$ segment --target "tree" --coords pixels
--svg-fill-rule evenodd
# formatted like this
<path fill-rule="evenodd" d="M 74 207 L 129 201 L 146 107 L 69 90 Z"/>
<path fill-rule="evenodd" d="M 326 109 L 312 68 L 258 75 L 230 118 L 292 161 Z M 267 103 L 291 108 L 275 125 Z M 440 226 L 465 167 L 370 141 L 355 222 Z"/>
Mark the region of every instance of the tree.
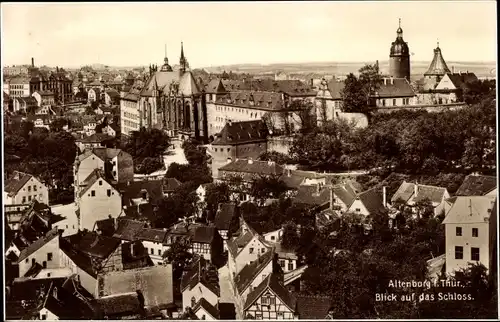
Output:
<path fill-rule="evenodd" d="M 163 131 L 156 129 L 147 129 L 143 127 L 138 131 L 133 131 L 130 136 L 128 141 L 125 146 L 125 150 L 135 158 L 133 159 L 142 159 L 148 157 L 162 157 L 166 150 L 170 145 L 170 139 Z"/>
<path fill-rule="evenodd" d="M 215 217 L 219 204 L 224 203 L 228 203 L 230 200 L 230 191 L 229 187 L 226 183 L 222 182 L 223 183 L 216 183 L 212 184 L 207 187 L 205 197 L 207 217 L 209 221 L 212 221 Z"/>
<path fill-rule="evenodd" d="M 93 101 L 92 104 L 87 105 L 85 108 L 85 115 L 94 115 L 96 114 L 95 111 L 96 108 L 93 103 L 94 103 Z"/>
<path fill-rule="evenodd" d="M 352 113 L 363 113 L 367 111 L 367 99 L 366 94 L 364 91 L 364 85 L 355 75 L 351 73 L 347 77 L 344 83 L 344 87 L 341 92 L 342 106 L 343 112 Z"/>
<path fill-rule="evenodd" d="M 296 249 L 299 245 L 300 238 L 297 232 L 297 226 L 294 222 L 289 222 L 284 225 L 283 230 L 283 235 L 281 245 L 286 249 Z"/>
<path fill-rule="evenodd" d="M 51 131 L 55 132 L 59 132 L 62 131 L 64 126 L 69 126 L 69 120 L 62 118 L 58 118 L 51 122 L 50 127 Z"/>
<path fill-rule="evenodd" d="M 249 193 L 261 206 L 268 198 L 278 198 L 289 189 L 284 182 L 278 177 L 274 176 L 261 176 L 253 179 L 249 189 Z"/>
<path fill-rule="evenodd" d="M 292 163 L 293 160 L 286 154 L 275 151 L 266 151 L 259 156 L 258 160 L 263 161 L 272 161 L 276 163 L 281 165 L 285 164 Z"/>
<path fill-rule="evenodd" d="M 164 161 L 157 157 L 147 157 L 142 160 L 141 164 L 137 167 L 137 173 L 142 174 L 150 174 L 163 168 L 164 168 Z"/>

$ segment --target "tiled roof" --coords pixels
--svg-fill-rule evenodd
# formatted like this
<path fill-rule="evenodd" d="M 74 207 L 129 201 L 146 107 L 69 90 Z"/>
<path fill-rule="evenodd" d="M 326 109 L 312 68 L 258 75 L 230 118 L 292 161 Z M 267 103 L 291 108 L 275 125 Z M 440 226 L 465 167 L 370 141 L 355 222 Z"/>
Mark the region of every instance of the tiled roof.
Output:
<path fill-rule="evenodd" d="M 123 240 L 132 241 L 138 240 L 137 239 L 138 234 L 146 227 L 144 222 L 127 219 L 117 218 L 117 228 L 113 237 Z"/>
<path fill-rule="evenodd" d="M 211 244 L 218 234 L 217 228 L 213 227 L 205 226 L 198 226 L 194 228 L 192 238 L 192 242 L 199 243 Z"/>
<path fill-rule="evenodd" d="M 87 305 L 87 303 L 74 293 L 62 287 L 57 287 L 53 283 L 48 291 L 47 297 L 44 303 L 44 307 L 59 318 L 59 320 L 90 319 L 94 317 L 94 312 L 90 305 Z M 57 291 L 56 296 L 54 291 Z"/>
<path fill-rule="evenodd" d="M 375 94 L 375 97 L 384 98 L 411 97 L 416 96 L 415 92 L 408 81 L 404 78 L 393 78 L 387 79 L 381 83 Z"/>
<path fill-rule="evenodd" d="M 181 186 L 181 182 L 178 180 L 174 178 L 164 178 L 163 181 L 163 188 L 162 186 L 163 192 L 172 192 L 176 190 L 177 188 Z"/>
<path fill-rule="evenodd" d="M 454 195 L 461 196 L 477 196 L 484 195 L 488 193 L 497 188 L 497 178 L 493 176 L 475 175 L 468 175 L 464 180 L 462 184 Z"/>
<path fill-rule="evenodd" d="M 297 307 L 299 319 L 314 320 L 322 320 L 326 318 L 332 305 L 332 301 L 329 297 L 317 296 L 309 296 L 299 295 L 297 298 Z"/>
<path fill-rule="evenodd" d="M 76 250 L 89 256 L 95 257 L 101 259 L 105 259 L 109 257 L 118 247 L 121 243 L 119 239 L 100 235 L 95 232 L 81 231 L 79 233 L 62 238 L 67 241 Z"/>
<path fill-rule="evenodd" d="M 440 75 L 441 76 L 447 73 L 451 73 L 442 55 L 441 49 L 438 47 L 434 49 L 434 56 L 432 61 L 428 69 L 424 74 L 426 76 L 436 76 Z"/>
<path fill-rule="evenodd" d="M 333 186 L 333 191 L 336 197 L 337 197 L 347 206 L 351 205 L 354 201 L 356 197 L 357 191 L 353 189 L 353 187 L 349 184 L 339 184 Z"/>
<path fill-rule="evenodd" d="M 140 290 L 143 294 L 146 307 L 158 307 L 165 310 L 169 305 L 174 304 L 172 270 L 172 265 L 166 264 L 142 268 L 119 271 L 113 271 L 99 276 L 102 282 L 102 290 L 105 295 L 133 292 Z"/>
<path fill-rule="evenodd" d="M 418 202 L 427 199 L 434 203 L 438 203 L 442 202 L 443 198 L 445 197 L 446 189 L 447 188 L 433 186 L 423 185 L 417 185 L 417 194 L 414 198 L 414 202 Z"/>
<path fill-rule="evenodd" d="M 250 264 L 247 264 L 234 278 L 236 289 L 240 295 L 243 293 L 264 268 L 270 264 L 272 265 L 272 261 L 274 260 L 275 255 L 274 250 L 269 250 L 261 256 L 257 260 Z"/>
<path fill-rule="evenodd" d="M 55 94 L 51 91 L 34 91 L 36 92 L 42 96 L 52 96 Z"/>
<path fill-rule="evenodd" d="M 188 71 L 183 74 L 182 75 L 179 81 L 179 94 L 188 97 L 195 95 L 199 95 L 201 92 L 196 81 L 194 77 L 190 71 Z"/>
<path fill-rule="evenodd" d="M 294 296 L 290 293 L 280 281 L 276 274 L 270 274 L 247 296 L 246 302 L 244 306 L 244 310 L 248 310 L 259 297 L 268 289 L 272 291 L 288 308 L 290 310 L 294 313 L 296 306 L 296 300 Z"/>
<path fill-rule="evenodd" d="M 149 241 L 153 242 L 162 243 L 164 240 L 167 234 L 167 230 L 161 229 L 145 228 L 140 230 L 138 234 L 136 235 L 136 239 L 143 241 Z"/>
<path fill-rule="evenodd" d="M 231 222 L 233 219 L 236 213 L 237 208 L 236 204 L 232 203 L 223 203 L 219 204 L 217 212 L 215 216 L 214 222 L 215 226 L 218 230 L 229 230 Z"/>
<path fill-rule="evenodd" d="M 290 96 L 316 96 L 316 92 L 307 84 L 299 80 L 281 80 L 265 79 L 261 79 L 263 80 L 250 81 L 250 89 L 257 91 L 264 91 L 271 92 L 284 93 Z"/>
<path fill-rule="evenodd" d="M 280 110 L 284 109 L 285 105 L 280 93 L 271 92 L 253 91 L 244 91 L 240 90 L 240 91 L 231 92 L 227 95 L 217 98 L 217 102 L 220 104 L 229 104 L 234 107 L 238 106 L 239 107 L 252 108 L 260 110 L 266 110 L 273 111 Z"/>
<path fill-rule="evenodd" d="M 369 190 L 365 191 L 361 193 L 357 196 L 371 215 L 372 214 L 385 210 L 385 208 L 383 204 L 383 198 L 382 189 L 378 187 L 376 187 Z"/>
<path fill-rule="evenodd" d="M 221 79 L 217 78 L 212 80 L 207 84 L 205 88 L 205 92 L 209 94 L 215 94 L 226 93 L 226 90 Z"/>
<path fill-rule="evenodd" d="M 344 88 L 345 84 L 344 82 L 336 81 L 338 80 L 334 79 L 329 82 L 328 81 L 327 87 L 329 91 L 332 98 L 333 99 L 338 100 L 342 99 L 342 98 L 341 94 Z"/>
<path fill-rule="evenodd" d="M 114 233 L 115 227 L 115 219 L 113 218 L 106 218 L 108 219 L 99 220 L 95 222 L 95 229 L 96 231 L 100 231 L 102 235 L 111 237 Z"/>
<path fill-rule="evenodd" d="M 12 197 L 16 195 L 23 186 L 33 177 L 32 175 L 17 171 L 14 171 L 13 175 L 10 178 L 6 180 L 4 190 L 6 192 Z"/>
<path fill-rule="evenodd" d="M 76 266 L 95 278 L 97 277 L 97 268 L 95 265 L 99 263 L 92 260 L 91 256 L 85 254 L 74 248 L 70 241 L 64 238 L 61 238 L 59 246 L 61 250 Z"/>
<path fill-rule="evenodd" d="M 112 159 L 120 155 L 120 154 L 124 154 L 127 153 L 121 150 L 122 149 L 106 148 L 93 148 L 92 151 L 93 153 L 104 161 Z"/>
<path fill-rule="evenodd" d="M 213 266 L 206 260 L 202 257 L 198 256 L 195 261 L 191 264 L 190 268 L 184 272 L 181 281 L 180 289 L 183 291 L 189 288 L 190 290 L 200 283 L 206 287 L 214 294 L 218 297 L 220 297 L 220 288 L 218 279 L 210 280 L 209 275 L 211 269 L 213 277 L 218 276 L 218 272 L 215 266 Z"/>
<path fill-rule="evenodd" d="M 302 185 L 298 187 L 298 191 L 293 201 L 295 203 L 302 204 L 319 206 L 329 202 L 330 200 L 330 188 L 325 186 L 321 187 L 318 183 L 314 185 Z"/>
<path fill-rule="evenodd" d="M 85 137 L 77 141 L 84 143 L 100 143 L 112 140 L 115 138 L 106 134 L 100 133 L 95 133 L 91 135 L 86 137 Z"/>
<path fill-rule="evenodd" d="M 252 142 L 265 142 L 269 132 L 266 125 L 264 121 L 258 120 L 253 121 L 233 122 L 226 123 L 226 124 L 214 141 L 211 144 L 215 146 L 220 145 L 231 145 L 244 144 Z"/>
<path fill-rule="evenodd" d="M 263 175 L 273 175 L 280 176 L 284 173 L 284 168 L 280 165 L 273 162 L 264 161 L 248 160 L 242 159 L 238 159 L 234 161 L 225 165 L 219 169 L 219 171 L 234 172 L 246 173 L 250 174 Z"/>
<path fill-rule="evenodd" d="M 152 218 L 154 214 L 154 207 L 152 204 L 148 203 L 143 203 L 145 204 L 140 204 L 136 206 L 131 206 L 124 209 L 127 219 L 139 220 Z"/>
<path fill-rule="evenodd" d="M 133 204 L 132 199 L 137 199 L 143 197 L 143 192 L 147 192 L 147 196 L 152 204 L 155 204 L 159 202 L 163 199 L 163 180 L 145 180 L 141 181 L 133 181 L 129 183 L 117 184 L 116 187 L 122 196 L 123 204 L 129 206 Z"/>
<path fill-rule="evenodd" d="M 400 199 L 404 202 L 407 203 L 410 199 L 414 192 L 414 184 L 409 182 L 403 181 L 403 182 L 393 196 L 392 196 L 391 200 L 392 204 Z"/>
<path fill-rule="evenodd" d="M 29 245 L 28 247 L 22 250 L 19 256 L 18 262 L 22 261 L 41 248 L 54 239 L 59 237 L 59 231 L 55 228 L 50 231 L 43 237 Z"/>
<path fill-rule="evenodd" d="M 458 196 L 448 212 L 445 219 L 443 220 L 443 224 L 462 224 L 483 223 L 489 220 L 492 213 L 495 204 L 496 196 Z"/>
<path fill-rule="evenodd" d="M 468 83 L 473 82 L 478 80 L 477 76 L 474 73 L 468 72 L 464 73 L 449 73 L 447 74 L 451 81 L 457 89 L 466 87 L 466 83 Z"/>
<path fill-rule="evenodd" d="M 139 314 L 141 311 L 141 303 L 138 295 L 136 291 L 127 293 L 115 294 L 99 298 L 95 300 L 97 306 L 100 312 L 103 316 L 107 316 L 130 315 Z"/>
<path fill-rule="evenodd" d="M 121 257 L 124 270 L 131 269 L 146 267 L 154 265 L 152 261 L 149 256 L 148 251 L 140 241 L 134 242 L 127 242 L 121 244 Z"/>
<path fill-rule="evenodd" d="M 203 308 L 206 312 L 210 314 L 212 318 L 218 320 L 220 314 L 218 308 L 215 307 L 209 303 L 206 299 L 202 297 L 194 306 L 192 309 L 195 313 L 201 308 Z"/>

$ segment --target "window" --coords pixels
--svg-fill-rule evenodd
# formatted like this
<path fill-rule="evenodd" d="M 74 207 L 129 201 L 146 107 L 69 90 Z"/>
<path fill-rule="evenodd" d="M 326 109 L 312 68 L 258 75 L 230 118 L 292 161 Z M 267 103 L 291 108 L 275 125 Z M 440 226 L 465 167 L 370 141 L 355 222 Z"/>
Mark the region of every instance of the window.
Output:
<path fill-rule="evenodd" d="M 93 189 L 91 192 L 91 196 L 94 197 L 95 197 L 95 192 Z"/>
<path fill-rule="evenodd" d="M 32 200 L 32 196 L 28 196 L 28 201 L 31 201 Z"/>
<path fill-rule="evenodd" d="M 22 203 L 26 203 L 26 196 L 23 196 L 22 201 Z"/>
<path fill-rule="evenodd" d="M 159 248 L 158 252 L 158 256 L 161 256 L 161 250 Z"/>
<path fill-rule="evenodd" d="M 284 260 L 280 260 L 279 263 L 282 268 L 286 267 L 285 266 L 285 261 Z"/>
<path fill-rule="evenodd" d="M 276 300 L 275 297 L 271 296 L 269 298 L 269 303 L 270 305 L 274 305 L 276 304 Z"/>
<path fill-rule="evenodd" d="M 386 107 L 384 106 L 386 106 L 386 101 L 384 98 L 382 101 L 382 106 Z"/>
<path fill-rule="evenodd" d="M 31 192 L 31 186 L 28 186 L 28 192 Z"/>
<path fill-rule="evenodd" d="M 27 259 L 25 259 L 25 263 L 28 263 L 29 260 Z"/>
<path fill-rule="evenodd" d="M 102 180 L 99 180 L 99 185 L 102 186 Z"/>
<path fill-rule="evenodd" d="M 37 187 L 35 184 L 33 187 L 33 191 L 37 192 L 35 191 L 37 191 Z"/>
<path fill-rule="evenodd" d="M 249 251 L 250 254 L 253 254 L 254 248 L 250 248 Z"/>
<path fill-rule="evenodd" d="M 293 262 L 289 262 L 288 265 L 288 270 L 291 271 L 295 268 L 294 267 Z"/>
<path fill-rule="evenodd" d="M 480 259 L 480 249 L 475 247 L 472 247 L 471 250 L 471 260 L 474 261 L 479 261 Z"/>
<path fill-rule="evenodd" d="M 278 312 L 277 315 L 278 315 L 278 319 L 283 319 L 283 312 Z"/>
<path fill-rule="evenodd" d="M 111 189 L 107 189 L 107 196 L 110 197 L 111 195 Z"/>
<path fill-rule="evenodd" d="M 456 227 L 456 236 L 462 236 L 462 227 Z"/>
<path fill-rule="evenodd" d="M 472 228 L 472 237 L 478 237 L 478 228 Z"/>
<path fill-rule="evenodd" d="M 151 255 L 154 255 L 154 250 L 155 249 L 151 248 Z"/>
<path fill-rule="evenodd" d="M 355 210 L 356 212 L 360 212 L 362 210 L 360 208 L 356 208 Z"/>
<path fill-rule="evenodd" d="M 46 320 L 47 317 L 46 314 L 42 314 L 41 316 L 41 320 Z"/>
<path fill-rule="evenodd" d="M 265 253 L 266 251 L 265 247 L 264 249 L 263 247 L 261 250 L 261 253 Z"/>
<path fill-rule="evenodd" d="M 47 253 L 47 261 L 52 261 L 53 257 L 53 254 L 51 253 Z"/>
<path fill-rule="evenodd" d="M 455 259 L 463 259 L 463 247 L 461 246 L 455 246 Z"/>
<path fill-rule="evenodd" d="M 275 236 L 271 236 L 271 240 L 275 240 Z"/>
<path fill-rule="evenodd" d="M 191 307 L 194 307 L 196 303 L 196 301 L 195 297 L 192 297 L 191 300 Z"/>
<path fill-rule="evenodd" d="M 269 304 L 268 299 L 269 301 L 269 298 L 265 296 L 263 296 L 261 300 L 261 304 L 265 305 Z"/>

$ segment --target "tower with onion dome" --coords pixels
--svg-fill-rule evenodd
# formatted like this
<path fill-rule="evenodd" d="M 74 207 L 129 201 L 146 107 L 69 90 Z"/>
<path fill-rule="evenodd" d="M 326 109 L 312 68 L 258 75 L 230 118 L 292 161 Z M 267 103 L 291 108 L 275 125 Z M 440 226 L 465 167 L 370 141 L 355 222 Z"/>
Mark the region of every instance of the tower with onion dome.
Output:
<path fill-rule="evenodd" d="M 403 31 L 401 27 L 401 19 L 399 19 L 399 27 L 397 30 L 397 36 L 396 41 L 392 42 L 390 50 L 389 69 L 389 76 L 396 78 L 406 78 L 409 82 L 410 78 L 410 54 L 408 45 L 403 39 Z"/>

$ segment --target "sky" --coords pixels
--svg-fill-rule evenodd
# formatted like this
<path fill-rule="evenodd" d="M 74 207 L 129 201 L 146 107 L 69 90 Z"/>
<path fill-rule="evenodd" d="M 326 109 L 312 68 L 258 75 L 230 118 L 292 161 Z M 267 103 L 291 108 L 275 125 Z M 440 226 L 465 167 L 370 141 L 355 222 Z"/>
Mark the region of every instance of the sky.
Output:
<path fill-rule="evenodd" d="M 136 66 L 163 63 L 165 44 L 170 65 L 178 64 L 181 40 L 191 68 L 250 63 L 260 64 L 322 62 L 369 62 L 388 59 L 390 45 L 395 39 L 399 18 L 414 61 L 431 61 L 438 40 L 446 61 L 489 62 L 496 61 L 496 1 L 384 1 L 332 2 L 298 1 L 294 2 L 192 2 L 136 3 L 2 3 L 2 65 L 29 64 L 33 56 L 37 65 L 76 67 L 88 64 L 102 64 L 114 66 Z"/>

